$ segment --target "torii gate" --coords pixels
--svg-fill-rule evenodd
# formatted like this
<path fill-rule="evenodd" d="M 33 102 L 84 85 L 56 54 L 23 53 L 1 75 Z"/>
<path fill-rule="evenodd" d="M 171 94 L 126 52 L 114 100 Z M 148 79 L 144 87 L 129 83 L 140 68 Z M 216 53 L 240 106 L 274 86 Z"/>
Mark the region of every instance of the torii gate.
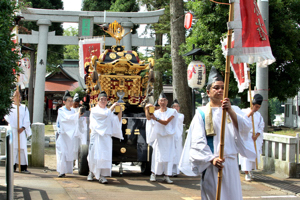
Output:
<path fill-rule="evenodd" d="M 78 45 L 79 38 L 75 36 L 55 36 L 55 31 L 51 32 L 48 32 L 50 26 L 52 22 L 57 22 L 61 23 L 65 22 L 74 23 L 79 23 L 79 32 L 81 33 L 86 31 L 92 33 L 93 24 L 100 24 L 111 23 L 116 20 L 124 27 L 125 32 L 129 32 L 132 28 L 134 24 L 148 24 L 157 23 L 160 16 L 164 14 L 164 9 L 146 12 L 115 12 L 81 11 L 67 11 L 61 10 L 39 9 L 29 8 L 22 11 L 21 15 L 23 16 L 25 21 L 36 21 L 40 31 L 32 31 L 32 35 L 18 34 L 18 38 L 22 38 L 23 43 L 38 44 L 36 67 L 36 80 L 35 78 L 33 121 L 33 123 L 39 122 L 43 122 L 44 99 L 45 93 L 45 78 L 47 58 L 47 48 L 48 44 L 55 45 Z M 139 38 L 135 35 L 127 34 L 120 43 L 125 46 L 125 50 L 131 50 L 132 46 L 154 46 L 155 42 L 153 38 Z M 112 38 L 106 37 L 105 45 L 115 45 L 115 40 Z"/>

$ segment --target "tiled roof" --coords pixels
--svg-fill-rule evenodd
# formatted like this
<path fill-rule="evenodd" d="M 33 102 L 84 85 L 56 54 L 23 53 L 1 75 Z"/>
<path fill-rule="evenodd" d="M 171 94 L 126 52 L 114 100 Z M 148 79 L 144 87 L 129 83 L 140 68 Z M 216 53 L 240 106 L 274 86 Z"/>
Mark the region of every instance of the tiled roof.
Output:
<path fill-rule="evenodd" d="M 67 90 L 72 91 L 78 87 L 79 87 L 79 83 L 75 81 L 46 81 L 45 84 L 45 92 L 59 92 L 63 91 L 63 92 Z"/>

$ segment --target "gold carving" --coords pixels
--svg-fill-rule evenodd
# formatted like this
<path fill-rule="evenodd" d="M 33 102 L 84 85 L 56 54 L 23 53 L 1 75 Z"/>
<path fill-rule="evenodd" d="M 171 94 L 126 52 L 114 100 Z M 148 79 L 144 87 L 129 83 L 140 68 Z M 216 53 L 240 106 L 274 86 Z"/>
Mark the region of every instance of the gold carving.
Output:
<path fill-rule="evenodd" d="M 122 120 L 122 124 L 127 124 L 127 119 L 123 118 Z"/>
<path fill-rule="evenodd" d="M 121 105 L 122 113 L 125 109 L 125 105 L 121 104 L 120 107 Z"/>
<path fill-rule="evenodd" d="M 103 29 L 103 30 L 114 38 L 116 39 L 116 44 L 119 45 L 120 45 L 120 42 L 122 39 L 124 37 L 132 31 L 132 30 L 129 32 L 125 34 L 125 29 L 123 29 L 123 27 L 116 21 L 114 21 L 114 22 L 110 24 L 108 29 L 107 30 L 107 31 Z"/>
<path fill-rule="evenodd" d="M 114 60 L 115 58 L 116 60 L 116 54 L 115 53 L 111 53 L 110 52 L 109 57 Z"/>
<path fill-rule="evenodd" d="M 111 97 L 110 102 L 113 104 L 115 100 L 112 98 Z"/>
<path fill-rule="evenodd" d="M 125 56 L 124 55 L 124 53 L 122 52 L 117 52 L 117 55 L 121 57 Z"/>
<path fill-rule="evenodd" d="M 131 60 L 132 59 L 132 55 L 130 54 L 126 54 L 125 57 L 127 60 Z"/>
<path fill-rule="evenodd" d="M 126 148 L 124 147 L 123 146 L 120 150 L 121 153 L 126 153 Z"/>
<path fill-rule="evenodd" d="M 131 129 L 126 129 L 125 131 L 125 135 L 131 135 Z"/>
<path fill-rule="evenodd" d="M 134 134 L 136 135 L 140 135 L 139 129 L 135 129 Z"/>

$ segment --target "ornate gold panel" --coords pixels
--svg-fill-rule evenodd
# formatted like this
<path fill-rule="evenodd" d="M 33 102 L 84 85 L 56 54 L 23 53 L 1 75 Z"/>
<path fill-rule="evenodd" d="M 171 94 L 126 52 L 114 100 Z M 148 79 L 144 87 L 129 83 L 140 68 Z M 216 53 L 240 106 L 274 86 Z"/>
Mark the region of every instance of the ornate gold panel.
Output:
<path fill-rule="evenodd" d="M 125 135 L 131 135 L 131 129 L 126 129 L 125 131 Z"/>
<path fill-rule="evenodd" d="M 127 119 L 123 118 L 122 120 L 122 124 L 127 124 Z"/>
<path fill-rule="evenodd" d="M 109 56 L 112 60 L 116 59 L 116 54 L 114 53 L 110 53 Z"/>
<path fill-rule="evenodd" d="M 131 60 L 132 59 L 132 55 L 130 54 L 126 54 L 125 57 L 127 60 Z"/>
<path fill-rule="evenodd" d="M 136 135 L 140 135 L 139 129 L 135 129 L 134 134 Z"/>
<path fill-rule="evenodd" d="M 124 147 L 123 146 L 120 150 L 121 153 L 126 153 L 126 148 Z"/>

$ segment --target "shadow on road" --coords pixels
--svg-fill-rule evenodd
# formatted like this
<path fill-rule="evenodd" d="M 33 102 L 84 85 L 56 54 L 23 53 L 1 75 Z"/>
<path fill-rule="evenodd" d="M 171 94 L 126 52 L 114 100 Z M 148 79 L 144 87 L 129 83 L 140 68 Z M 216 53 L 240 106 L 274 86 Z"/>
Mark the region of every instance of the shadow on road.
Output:
<path fill-rule="evenodd" d="M 15 186 L 14 189 L 14 198 L 12 199 L 24 199 L 29 200 L 33 199 L 30 194 L 32 192 L 39 192 L 40 195 L 43 200 L 49 200 L 49 198 L 47 192 L 44 190 L 40 190 L 32 188 L 22 187 Z M 6 191 L 6 187 L 0 186 L 0 199 L 2 200 L 6 200 L 7 198 Z"/>

